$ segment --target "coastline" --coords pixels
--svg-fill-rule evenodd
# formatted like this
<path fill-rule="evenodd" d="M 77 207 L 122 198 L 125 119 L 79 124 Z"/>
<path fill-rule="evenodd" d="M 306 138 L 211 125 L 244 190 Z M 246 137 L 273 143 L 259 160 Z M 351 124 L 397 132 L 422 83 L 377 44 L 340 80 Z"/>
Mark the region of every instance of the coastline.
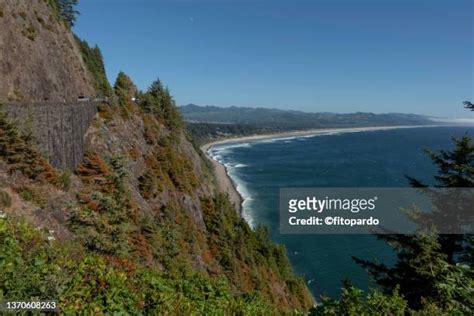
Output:
<path fill-rule="evenodd" d="M 238 212 L 241 217 L 243 216 L 243 206 L 242 208 L 243 199 L 241 195 L 237 190 L 237 185 L 232 179 L 229 175 L 226 167 L 222 164 L 213 159 L 209 156 L 207 151 L 215 144 L 215 142 L 211 142 L 200 147 L 201 151 L 203 151 L 208 160 L 212 163 L 216 180 L 216 183 L 220 191 L 228 194 L 231 202 L 234 206 Z"/>
<path fill-rule="evenodd" d="M 213 146 L 218 145 L 236 143 L 251 141 L 256 141 L 272 139 L 277 139 L 293 137 L 298 137 L 313 136 L 336 133 L 349 133 L 386 130 L 399 129 L 438 127 L 444 125 L 413 125 L 411 126 L 387 126 L 367 127 L 345 128 L 312 129 L 308 130 L 294 131 L 266 134 L 260 134 L 247 136 L 233 137 L 210 142 L 201 146 L 200 149 L 211 162 L 214 168 L 214 171 L 218 188 L 221 192 L 228 193 L 231 202 L 236 208 L 240 215 L 243 217 L 243 208 L 242 204 L 244 200 L 240 193 L 238 192 L 236 184 L 229 174 L 227 168 L 222 164 L 215 160 L 208 154 L 208 150 Z"/>

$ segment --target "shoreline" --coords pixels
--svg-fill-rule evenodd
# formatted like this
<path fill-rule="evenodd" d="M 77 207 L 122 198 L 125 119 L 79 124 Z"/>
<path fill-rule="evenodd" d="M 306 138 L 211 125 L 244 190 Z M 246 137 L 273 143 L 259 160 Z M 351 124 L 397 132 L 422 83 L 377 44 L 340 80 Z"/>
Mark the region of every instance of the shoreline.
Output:
<path fill-rule="evenodd" d="M 212 141 L 201 146 L 200 149 L 211 162 L 214 168 L 214 172 L 216 179 L 216 183 L 220 191 L 228 194 L 232 204 L 234 205 L 242 218 L 243 216 L 243 198 L 237 189 L 237 185 L 228 172 L 227 167 L 215 160 L 208 154 L 208 150 L 215 145 L 230 144 L 251 141 L 257 141 L 273 139 L 280 139 L 294 137 L 314 136 L 335 133 L 349 133 L 386 130 L 418 128 L 438 127 L 446 125 L 414 125 L 410 126 L 385 126 L 367 127 L 314 129 L 295 131 L 291 131 L 275 133 L 234 137 Z"/>
<path fill-rule="evenodd" d="M 214 170 L 214 173 L 218 190 L 229 195 L 229 199 L 234 206 L 241 217 L 243 217 L 243 204 L 244 200 L 240 193 L 237 190 L 237 185 L 228 173 L 227 167 L 218 162 L 208 155 L 208 150 L 214 145 L 214 142 L 210 142 L 200 147 L 201 151 L 205 154 L 206 158 L 211 162 Z"/>

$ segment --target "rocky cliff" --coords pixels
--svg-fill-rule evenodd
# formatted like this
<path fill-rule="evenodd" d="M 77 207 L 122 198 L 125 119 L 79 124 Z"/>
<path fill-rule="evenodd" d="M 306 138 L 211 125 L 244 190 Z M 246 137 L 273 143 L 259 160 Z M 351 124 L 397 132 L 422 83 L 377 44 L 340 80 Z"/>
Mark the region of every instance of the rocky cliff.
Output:
<path fill-rule="evenodd" d="M 51 7 L 48 0 L 0 0 L 0 100 L 9 101 L 41 101 L 48 100 L 52 101 L 75 100 L 78 95 L 95 96 L 96 92 L 93 84 L 93 80 L 82 59 L 80 49 L 72 33 Z"/>

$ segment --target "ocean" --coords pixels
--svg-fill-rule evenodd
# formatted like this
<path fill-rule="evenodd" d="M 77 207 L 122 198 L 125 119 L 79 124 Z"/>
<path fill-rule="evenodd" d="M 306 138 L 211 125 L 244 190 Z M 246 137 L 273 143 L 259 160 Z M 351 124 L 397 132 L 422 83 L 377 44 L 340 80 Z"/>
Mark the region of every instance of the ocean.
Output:
<path fill-rule="evenodd" d="M 251 226 L 262 224 L 269 226 L 273 240 L 286 246 L 295 273 L 304 276 L 313 295 L 317 298 L 322 295 L 339 298 L 342 281 L 347 278 L 356 286 L 366 289 L 376 286 L 364 270 L 354 263 L 352 256 L 367 259 L 375 259 L 390 265 L 394 260 L 393 252 L 386 244 L 370 235 L 284 235 L 279 233 L 279 188 L 284 187 L 408 187 L 407 175 L 416 177 L 428 184 L 433 184 L 436 168 L 423 150 L 453 149 L 452 137 L 460 137 L 466 133 L 474 136 L 474 127 L 432 127 L 370 131 L 351 133 L 342 132 L 313 136 L 287 137 L 229 144 L 215 145 L 209 151 L 210 156 L 225 166 L 243 198 L 243 215 Z"/>

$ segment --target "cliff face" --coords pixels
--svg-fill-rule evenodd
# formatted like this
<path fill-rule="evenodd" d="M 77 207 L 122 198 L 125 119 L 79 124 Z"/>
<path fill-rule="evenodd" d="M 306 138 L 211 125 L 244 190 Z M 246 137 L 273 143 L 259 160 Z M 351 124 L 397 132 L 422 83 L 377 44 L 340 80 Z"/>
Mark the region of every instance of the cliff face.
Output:
<path fill-rule="evenodd" d="M 51 101 L 74 100 L 80 95 L 94 96 L 96 93 L 92 83 L 93 81 L 82 60 L 79 48 L 72 34 L 51 8 L 47 0 L 30 0 L 26 1 L 10 0 L 0 0 L 0 100 L 21 101 L 43 101 L 47 98 Z"/>

